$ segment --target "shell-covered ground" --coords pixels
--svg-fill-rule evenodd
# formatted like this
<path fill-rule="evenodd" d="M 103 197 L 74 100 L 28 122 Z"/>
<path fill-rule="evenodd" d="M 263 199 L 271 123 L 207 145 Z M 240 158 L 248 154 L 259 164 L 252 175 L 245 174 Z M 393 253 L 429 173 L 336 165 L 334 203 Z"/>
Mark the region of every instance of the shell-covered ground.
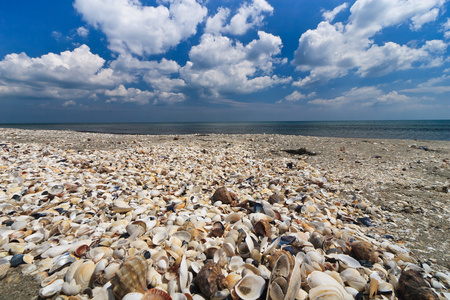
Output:
<path fill-rule="evenodd" d="M 0 130 L 0 270 L 6 269 L 0 284 L 0 299 L 29 299 L 33 294 L 37 297 L 84 299 L 136 299 L 157 297 L 154 288 L 166 291 L 171 298 L 194 299 L 321 299 L 324 295 L 335 299 L 409 299 L 410 283 L 423 287 L 413 293 L 431 299 L 448 298 L 449 230 L 449 142 L 338 139 L 271 135 L 151 136 L 127 136 L 55 131 Z M 297 155 L 282 150 L 296 150 Z"/>

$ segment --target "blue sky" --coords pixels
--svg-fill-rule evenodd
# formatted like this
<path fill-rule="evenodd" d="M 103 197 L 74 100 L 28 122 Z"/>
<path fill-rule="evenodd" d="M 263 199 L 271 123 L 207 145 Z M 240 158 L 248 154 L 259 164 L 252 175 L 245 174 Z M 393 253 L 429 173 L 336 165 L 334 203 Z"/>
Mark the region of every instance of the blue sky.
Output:
<path fill-rule="evenodd" d="M 247 1 L 177 0 L 80 0 L 70 1 L 50 0 L 40 1 L 17 0 L 0 2 L 0 123 L 50 122 L 280 121 L 325 120 L 450 119 L 450 64 L 449 51 L 450 35 L 449 0 L 361 0 L 353 1 L 321 0 L 251 0 Z"/>

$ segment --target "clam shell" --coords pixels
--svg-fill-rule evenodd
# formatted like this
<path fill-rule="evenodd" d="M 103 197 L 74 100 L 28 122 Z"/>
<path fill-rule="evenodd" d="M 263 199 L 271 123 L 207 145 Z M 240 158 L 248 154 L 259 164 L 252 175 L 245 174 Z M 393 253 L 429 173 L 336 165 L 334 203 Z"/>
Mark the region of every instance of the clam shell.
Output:
<path fill-rule="evenodd" d="M 73 280 L 69 283 L 68 282 L 64 282 L 62 286 L 62 290 L 61 290 L 65 295 L 69 295 L 69 296 L 73 295 L 77 295 L 81 290 L 81 286 L 76 284 L 76 283 L 75 279 L 71 279 Z"/>
<path fill-rule="evenodd" d="M 95 269 L 95 265 L 93 261 L 86 261 L 88 262 L 84 262 L 81 266 L 79 266 L 75 272 L 73 277 L 78 285 L 79 285 L 83 288 L 87 287 L 89 285 L 90 281 Z"/>
<path fill-rule="evenodd" d="M 350 268 L 346 269 L 340 273 L 340 275 L 344 281 L 346 281 L 349 286 L 354 288 L 359 291 L 363 291 L 367 283 L 367 282 L 356 269 Z"/>
<path fill-rule="evenodd" d="M 162 228 L 155 233 L 152 239 L 153 244 L 156 245 L 160 245 L 167 239 L 169 235 L 166 229 Z"/>
<path fill-rule="evenodd" d="M 60 292 L 64 283 L 64 280 L 60 279 L 55 280 L 55 281 L 41 289 L 39 293 L 42 297 L 46 298 L 54 296 L 56 293 Z"/>
<path fill-rule="evenodd" d="M 247 300 L 256 300 L 261 296 L 264 291 L 265 287 L 265 280 L 260 276 L 252 274 L 247 274 L 235 287 L 236 294 L 242 299 Z"/>

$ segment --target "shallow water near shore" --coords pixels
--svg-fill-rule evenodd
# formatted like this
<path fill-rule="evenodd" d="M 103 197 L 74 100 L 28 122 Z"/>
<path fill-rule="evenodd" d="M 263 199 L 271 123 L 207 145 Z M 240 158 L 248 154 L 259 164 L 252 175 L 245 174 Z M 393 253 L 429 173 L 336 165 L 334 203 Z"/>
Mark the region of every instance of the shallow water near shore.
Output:
<path fill-rule="evenodd" d="M 67 130 L 83 132 L 90 132 L 120 134 L 165 135 L 177 134 L 181 135 L 188 134 L 273 134 L 331 137 L 360 138 L 414 139 L 425 140 L 437 140 L 450 141 L 450 120 L 406 120 L 404 121 L 315 121 L 293 122 L 190 122 L 168 123 L 70 123 L 36 124 L 0 124 L 0 127 L 43 130 Z"/>

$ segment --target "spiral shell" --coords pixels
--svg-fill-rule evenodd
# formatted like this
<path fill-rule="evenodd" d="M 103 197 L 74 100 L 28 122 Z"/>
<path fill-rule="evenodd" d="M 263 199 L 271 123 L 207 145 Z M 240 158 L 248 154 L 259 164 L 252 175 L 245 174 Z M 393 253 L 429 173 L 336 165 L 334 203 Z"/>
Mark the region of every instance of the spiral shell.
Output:
<path fill-rule="evenodd" d="M 116 299 L 121 299 L 128 293 L 134 292 L 145 293 L 147 289 L 146 286 L 147 271 L 148 267 L 147 262 L 143 257 L 139 256 L 135 256 L 126 260 L 116 274 L 112 281 L 113 291 L 114 295 Z"/>

